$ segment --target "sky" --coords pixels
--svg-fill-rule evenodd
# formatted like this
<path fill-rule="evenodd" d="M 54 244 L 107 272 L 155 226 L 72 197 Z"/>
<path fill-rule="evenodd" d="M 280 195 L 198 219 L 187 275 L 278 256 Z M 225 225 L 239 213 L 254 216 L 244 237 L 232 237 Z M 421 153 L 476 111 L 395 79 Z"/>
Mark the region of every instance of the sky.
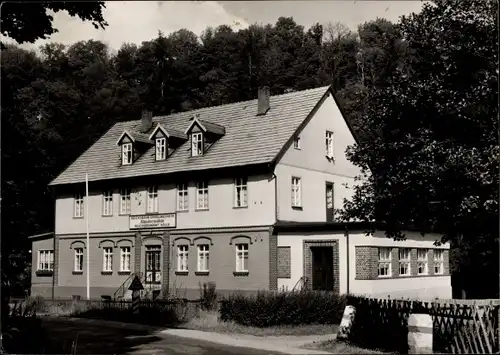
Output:
<path fill-rule="evenodd" d="M 114 51 L 118 50 L 124 42 L 140 44 L 157 36 L 159 29 L 166 35 L 182 28 L 190 30 L 198 35 L 209 26 L 229 25 L 235 29 L 242 28 L 254 23 L 265 24 L 274 24 L 280 16 L 293 17 L 297 23 L 307 28 L 316 23 L 322 24 L 340 22 L 355 30 L 359 24 L 381 17 L 396 22 L 400 16 L 420 11 L 422 5 L 422 1 L 372 1 L 362 0 L 340 1 L 333 0 L 327 1 L 308 0 L 308 1 L 144 1 L 108 1 L 102 15 L 109 25 L 105 30 L 96 30 L 91 24 L 72 17 L 66 12 L 57 12 L 52 25 L 60 31 L 46 40 L 40 40 L 32 44 L 23 44 L 22 48 L 35 49 L 46 42 L 58 42 L 69 45 L 78 41 L 91 39 L 103 41 Z"/>

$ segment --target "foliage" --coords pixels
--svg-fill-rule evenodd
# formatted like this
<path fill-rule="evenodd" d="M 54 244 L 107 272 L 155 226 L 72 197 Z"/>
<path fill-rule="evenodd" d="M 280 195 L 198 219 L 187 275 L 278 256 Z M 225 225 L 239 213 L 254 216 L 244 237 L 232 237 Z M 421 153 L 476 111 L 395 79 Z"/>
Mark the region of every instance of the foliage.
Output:
<path fill-rule="evenodd" d="M 244 326 L 266 327 L 288 325 L 325 324 L 339 324 L 345 307 L 345 297 L 331 293 L 312 292 L 303 291 L 301 292 L 285 292 L 281 293 L 261 292 L 254 296 L 245 296 L 241 294 L 236 294 L 222 299 L 219 312 L 221 321 L 233 321 Z"/>
<path fill-rule="evenodd" d="M 203 283 L 203 286 L 200 281 L 199 285 L 200 291 L 200 303 L 201 309 L 206 311 L 210 311 L 217 308 L 217 299 L 216 284 L 213 282 Z"/>

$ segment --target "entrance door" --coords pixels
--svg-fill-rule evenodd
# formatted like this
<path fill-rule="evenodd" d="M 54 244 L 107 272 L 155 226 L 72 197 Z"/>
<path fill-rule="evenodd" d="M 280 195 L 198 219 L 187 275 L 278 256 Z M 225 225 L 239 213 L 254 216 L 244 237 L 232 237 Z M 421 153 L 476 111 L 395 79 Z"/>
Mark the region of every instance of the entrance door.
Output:
<path fill-rule="evenodd" d="M 145 282 L 148 284 L 161 284 L 161 246 L 146 246 L 146 252 L 145 257 L 146 261 L 146 265 L 145 276 L 146 274 Z"/>
<path fill-rule="evenodd" d="M 334 289 L 333 260 L 333 247 L 311 247 L 312 257 L 312 286 L 313 290 L 329 291 Z"/>
<path fill-rule="evenodd" d="M 334 219 L 334 184 L 329 182 L 327 182 L 325 188 L 326 186 L 326 221 L 331 223 Z"/>

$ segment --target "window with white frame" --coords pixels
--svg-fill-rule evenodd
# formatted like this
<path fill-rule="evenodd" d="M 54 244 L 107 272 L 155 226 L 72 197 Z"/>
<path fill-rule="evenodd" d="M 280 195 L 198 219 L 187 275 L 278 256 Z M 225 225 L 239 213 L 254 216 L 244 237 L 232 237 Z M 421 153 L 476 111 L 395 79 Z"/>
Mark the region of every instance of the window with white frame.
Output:
<path fill-rule="evenodd" d="M 125 188 L 127 189 L 121 189 L 120 192 L 120 214 L 125 215 L 127 215 L 131 213 L 131 189 Z"/>
<path fill-rule="evenodd" d="M 404 276 L 409 276 L 410 274 L 410 249 L 408 248 L 399 248 L 399 275 Z"/>
<path fill-rule="evenodd" d="M 301 137 L 299 136 L 295 136 L 294 139 L 294 148 L 297 149 L 301 149 Z"/>
<path fill-rule="evenodd" d="M 84 215 L 84 199 L 83 194 L 79 193 L 76 193 L 74 197 L 74 217 L 78 217 L 76 218 L 83 217 Z"/>
<path fill-rule="evenodd" d="M 333 136 L 333 132 L 329 131 L 326 131 L 326 137 L 325 141 L 326 145 L 326 156 L 329 158 L 333 158 L 334 156 Z"/>
<path fill-rule="evenodd" d="M 156 186 L 152 186 L 147 188 L 147 212 L 150 213 L 157 213 L 158 211 L 158 191 Z"/>
<path fill-rule="evenodd" d="M 123 272 L 128 272 L 130 271 L 131 263 L 131 247 L 127 246 L 125 247 L 121 247 L 120 250 L 120 271 Z"/>
<path fill-rule="evenodd" d="M 203 154 L 203 134 L 201 133 L 193 133 L 191 134 L 192 146 L 192 156 L 198 156 Z"/>
<path fill-rule="evenodd" d="M 208 184 L 206 181 L 202 181 L 197 183 L 196 202 L 197 200 L 196 208 L 199 209 L 208 209 L 209 207 L 208 192 Z"/>
<path fill-rule="evenodd" d="M 444 254 L 442 249 L 434 249 L 433 257 L 434 263 L 434 274 L 443 274 L 443 265 L 444 261 L 443 254 Z"/>
<path fill-rule="evenodd" d="M 236 271 L 239 272 L 247 272 L 248 270 L 248 257 L 249 255 L 248 244 L 244 243 L 240 244 L 236 244 Z"/>
<path fill-rule="evenodd" d="M 378 248 L 378 276 L 390 276 L 391 274 L 391 248 Z"/>
<path fill-rule="evenodd" d="M 424 275 L 428 273 L 428 250 L 426 249 L 417 249 L 417 274 L 420 275 Z"/>
<path fill-rule="evenodd" d="M 165 160 L 166 158 L 167 147 L 166 144 L 166 138 L 162 137 L 163 138 L 157 138 L 156 141 L 156 160 Z"/>
<path fill-rule="evenodd" d="M 237 207 L 247 207 L 248 205 L 248 193 L 247 184 L 248 182 L 246 177 L 242 178 L 236 178 L 234 182 L 235 190 L 235 197 L 234 206 Z"/>
<path fill-rule="evenodd" d="M 103 271 L 106 272 L 111 272 L 112 270 L 113 249 L 112 247 L 104 247 L 103 250 Z"/>
<path fill-rule="evenodd" d="M 198 271 L 209 271 L 209 247 L 208 243 L 203 245 L 198 245 Z"/>
<path fill-rule="evenodd" d="M 185 272 L 188 271 L 188 262 L 189 246 L 187 245 L 179 245 L 177 248 L 177 271 L 181 271 Z"/>
<path fill-rule="evenodd" d="M 54 263 L 54 254 L 53 250 L 40 250 L 38 256 L 38 270 L 45 271 L 53 271 Z"/>
<path fill-rule="evenodd" d="M 101 213 L 105 216 L 111 216 L 113 213 L 113 192 L 111 191 L 104 191 L 103 194 L 103 213 Z"/>
<path fill-rule="evenodd" d="M 122 165 L 128 165 L 132 164 L 133 156 L 133 154 L 132 143 L 126 143 L 122 144 Z"/>
<path fill-rule="evenodd" d="M 74 251 L 75 260 L 74 267 L 74 271 L 80 272 L 83 271 L 83 248 L 75 248 Z"/>
<path fill-rule="evenodd" d="M 292 195 L 291 202 L 292 207 L 301 207 L 301 178 L 297 177 L 292 177 L 292 187 L 291 191 Z"/>
<path fill-rule="evenodd" d="M 188 185 L 183 183 L 184 184 L 178 184 L 177 187 L 177 210 L 180 211 L 186 211 L 189 209 L 188 200 Z"/>

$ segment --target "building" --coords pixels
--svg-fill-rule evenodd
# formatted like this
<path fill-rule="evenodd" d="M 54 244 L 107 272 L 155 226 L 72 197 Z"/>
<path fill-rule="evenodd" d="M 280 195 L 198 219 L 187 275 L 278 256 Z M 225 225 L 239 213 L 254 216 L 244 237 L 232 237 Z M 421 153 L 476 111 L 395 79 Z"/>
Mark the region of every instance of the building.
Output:
<path fill-rule="evenodd" d="M 32 293 L 56 298 L 85 297 L 87 284 L 86 265 L 87 249 L 89 257 L 90 296 L 128 297 L 127 288 L 135 274 L 139 275 L 147 290 L 190 298 L 199 298 L 199 283 L 214 281 L 220 293 L 291 289 L 305 286 L 342 292 L 412 296 L 424 293 L 428 296 L 450 298 L 451 294 L 448 260 L 449 246 L 433 247 L 435 236 L 413 237 L 403 242 L 395 242 L 384 237 L 382 231 L 366 237 L 360 224 L 341 224 L 334 221 L 334 208 L 342 208 L 343 198 L 350 198 L 359 169 L 346 159 L 345 148 L 355 143 L 355 134 L 341 112 L 330 87 L 320 88 L 272 96 L 267 88 L 259 89 L 258 99 L 153 118 L 146 110 L 140 120 L 117 123 L 55 179 L 50 183 L 55 195 L 55 232 L 33 237 Z M 85 177 L 88 173 L 89 198 L 85 197 Z M 89 228 L 89 246 L 86 241 L 86 223 Z"/>

